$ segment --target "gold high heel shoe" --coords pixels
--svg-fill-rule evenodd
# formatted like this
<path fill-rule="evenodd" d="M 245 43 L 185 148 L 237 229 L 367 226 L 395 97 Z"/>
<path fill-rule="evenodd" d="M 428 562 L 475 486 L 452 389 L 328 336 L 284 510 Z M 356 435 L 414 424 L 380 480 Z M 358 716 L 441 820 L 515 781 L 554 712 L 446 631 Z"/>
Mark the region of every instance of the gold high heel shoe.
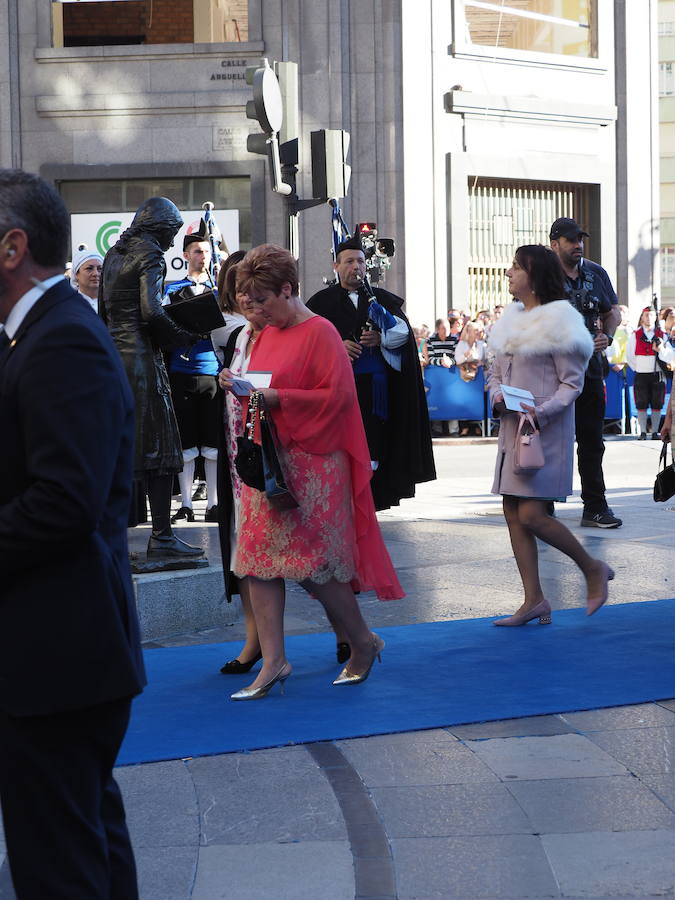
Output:
<path fill-rule="evenodd" d="M 515 614 L 509 617 L 496 620 L 493 624 L 497 626 L 521 626 L 535 618 L 539 618 L 539 625 L 551 624 L 552 619 L 550 606 L 546 600 L 543 600 L 527 612 L 520 614 Z"/>
<path fill-rule="evenodd" d="M 279 681 L 281 694 L 284 695 L 284 683 L 291 674 L 292 669 L 288 663 L 285 663 L 276 675 L 267 683 L 257 688 L 246 688 L 236 692 L 231 695 L 230 699 L 236 701 L 243 701 L 261 699 L 266 696 L 274 685 Z"/>
<path fill-rule="evenodd" d="M 345 666 L 337 679 L 333 681 L 333 685 L 340 686 L 338 685 L 357 684 L 362 683 L 368 678 L 376 657 L 381 664 L 381 652 L 385 646 L 385 642 L 377 635 L 373 635 L 372 647 L 373 653 L 371 660 L 367 668 L 363 673 L 357 674 L 350 672 L 349 666 Z"/>

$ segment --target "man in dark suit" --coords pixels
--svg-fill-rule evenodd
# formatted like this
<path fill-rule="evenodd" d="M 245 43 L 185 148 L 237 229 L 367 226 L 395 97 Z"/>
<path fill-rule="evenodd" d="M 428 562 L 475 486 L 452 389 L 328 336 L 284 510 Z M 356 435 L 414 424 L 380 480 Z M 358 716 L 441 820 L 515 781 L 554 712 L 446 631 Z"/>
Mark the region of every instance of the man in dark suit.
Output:
<path fill-rule="evenodd" d="M 104 324 L 62 276 L 68 251 L 69 215 L 56 191 L 39 178 L 17 170 L 0 170 L 0 324 L 0 490 L 0 796 L 10 868 L 18 900 L 133 900 L 138 897 L 134 859 L 126 826 L 122 798 L 111 773 L 129 718 L 131 698 L 143 688 L 144 676 L 126 540 L 132 469 L 134 414 L 128 381 Z"/>

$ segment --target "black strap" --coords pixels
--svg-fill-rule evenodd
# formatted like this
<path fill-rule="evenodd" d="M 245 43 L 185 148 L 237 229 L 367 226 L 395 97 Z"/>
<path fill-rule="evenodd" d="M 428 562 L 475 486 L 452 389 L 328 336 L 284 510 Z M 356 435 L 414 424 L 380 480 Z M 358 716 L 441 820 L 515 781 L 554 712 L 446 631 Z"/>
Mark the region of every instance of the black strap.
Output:
<path fill-rule="evenodd" d="M 659 464 L 659 471 L 663 471 L 668 467 L 667 456 L 667 450 L 670 445 L 670 441 L 664 441 L 660 455 Z M 673 461 L 672 458 L 672 451 L 671 454 L 671 466 Z"/>
<path fill-rule="evenodd" d="M 223 349 L 223 368 L 229 368 L 233 357 L 237 338 L 242 330 L 246 326 L 242 325 L 232 331 L 226 344 Z"/>

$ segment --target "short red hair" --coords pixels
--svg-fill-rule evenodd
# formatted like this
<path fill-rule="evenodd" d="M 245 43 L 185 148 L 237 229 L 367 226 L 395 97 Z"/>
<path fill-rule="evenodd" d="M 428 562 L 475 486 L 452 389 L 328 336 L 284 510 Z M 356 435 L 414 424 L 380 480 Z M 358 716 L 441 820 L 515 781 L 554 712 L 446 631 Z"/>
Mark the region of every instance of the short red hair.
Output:
<path fill-rule="evenodd" d="M 281 291 L 282 286 L 286 283 L 290 284 L 292 296 L 296 296 L 299 288 L 297 262 L 291 253 L 282 247 L 272 244 L 263 244 L 249 251 L 237 267 L 236 286 L 236 292 L 251 295 L 265 290 L 269 290 L 278 295 Z"/>

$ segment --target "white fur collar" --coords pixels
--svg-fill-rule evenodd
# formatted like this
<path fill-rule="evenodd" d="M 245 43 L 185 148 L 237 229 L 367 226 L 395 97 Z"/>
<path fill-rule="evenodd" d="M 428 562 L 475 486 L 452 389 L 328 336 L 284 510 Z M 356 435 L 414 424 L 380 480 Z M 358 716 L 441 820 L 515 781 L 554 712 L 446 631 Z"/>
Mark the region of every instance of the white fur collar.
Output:
<path fill-rule="evenodd" d="M 593 353 L 593 341 L 579 312 L 566 300 L 548 302 L 527 312 L 521 302 L 514 302 L 506 307 L 502 316 L 492 327 L 488 341 L 490 350 L 494 353 L 507 353 L 513 355 L 534 355 L 576 351 L 584 353 L 588 359 Z"/>

